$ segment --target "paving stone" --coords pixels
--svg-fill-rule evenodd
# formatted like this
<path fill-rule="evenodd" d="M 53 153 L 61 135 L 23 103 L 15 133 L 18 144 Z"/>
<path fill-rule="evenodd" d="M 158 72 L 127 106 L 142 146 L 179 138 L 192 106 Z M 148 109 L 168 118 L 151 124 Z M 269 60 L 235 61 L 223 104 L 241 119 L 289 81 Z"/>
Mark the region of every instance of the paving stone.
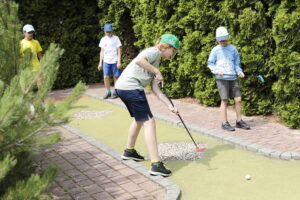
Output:
<path fill-rule="evenodd" d="M 151 181 L 149 181 L 139 184 L 139 186 L 148 192 L 150 192 L 157 191 L 155 190 L 162 188 L 157 184 L 156 184 Z"/>
<path fill-rule="evenodd" d="M 94 184 L 94 182 L 88 179 L 86 180 L 85 180 L 78 182 L 79 185 L 83 187 L 88 186 Z"/>
<path fill-rule="evenodd" d="M 76 188 L 72 188 L 68 190 L 68 192 L 71 196 L 76 197 L 76 195 L 81 193 L 86 192 L 80 187 L 74 187 Z"/>
<path fill-rule="evenodd" d="M 99 200 L 113 200 L 114 198 L 108 193 L 104 191 L 104 192 L 99 193 L 91 195 L 96 199 Z"/>
<path fill-rule="evenodd" d="M 129 179 L 135 183 L 138 184 L 145 182 L 149 179 L 144 176 L 140 174 L 134 174 L 127 177 L 129 178 Z"/>
<path fill-rule="evenodd" d="M 89 179 L 88 177 L 83 174 L 80 174 L 80 175 L 72 177 L 72 179 L 75 180 L 73 181 L 77 183 L 78 182 Z"/>
<path fill-rule="evenodd" d="M 111 180 L 118 184 L 121 184 L 119 185 L 126 183 L 133 181 L 132 180 L 122 175 L 118 176 L 116 176 L 111 178 Z"/>
<path fill-rule="evenodd" d="M 282 159 L 286 160 L 290 160 L 292 157 L 291 153 L 289 152 L 285 152 L 281 154 L 280 157 Z"/>
<path fill-rule="evenodd" d="M 92 184 L 94 185 L 85 186 L 84 189 L 87 193 L 92 194 L 94 194 L 104 191 L 104 189 L 100 187 L 96 184 Z"/>
<path fill-rule="evenodd" d="M 91 169 L 82 173 L 84 174 L 90 178 L 95 177 L 101 176 L 101 173 L 98 171 L 94 169 Z"/>
<path fill-rule="evenodd" d="M 69 170 L 64 171 L 65 174 L 72 177 L 75 177 L 82 174 L 83 173 L 76 169 L 71 169 Z"/>
<path fill-rule="evenodd" d="M 132 195 L 127 193 L 123 193 L 123 194 L 118 195 L 117 194 L 116 199 L 121 200 L 131 200 L 135 199 Z"/>
<path fill-rule="evenodd" d="M 99 164 L 97 164 L 92 167 L 100 171 L 101 173 L 101 171 L 110 170 L 111 168 L 107 165 L 103 163 Z"/>
<path fill-rule="evenodd" d="M 115 188 L 118 187 L 118 184 L 111 182 L 107 183 L 106 183 L 100 186 L 106 191 L 109 192 L 114 191 Z"/>
<path fill-rule="evenodd" d="M 120 186 L 131 193 L 137 191 L 141 190 L 142 188 L 138 185 L 134 183 L 130 182 L 128 183 L 127 183 L 120 185 Z"/>
<path fill-rule="evenodd" d="M 97 177 L 92 177 L 91 180 L 92 180 L 96 183 L 101 186 L 102 185 L 107 183 L 112 182 L 111 180 L 104 176 L 99 176 Z"/>
<path fill-rule="evenodd" d="M 135 170 L 128 168 L 123 169 L 119 170 L 120 173 L 126 176 L 130 176 L 134 174 L 138 174 L 137 173 Z"/>

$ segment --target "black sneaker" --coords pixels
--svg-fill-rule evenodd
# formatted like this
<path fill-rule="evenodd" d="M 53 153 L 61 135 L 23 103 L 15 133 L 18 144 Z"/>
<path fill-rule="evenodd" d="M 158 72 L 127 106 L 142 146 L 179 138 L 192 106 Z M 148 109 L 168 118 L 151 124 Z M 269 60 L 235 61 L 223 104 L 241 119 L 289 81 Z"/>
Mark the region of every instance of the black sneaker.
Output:
<path fill-rule="evenodd" d="M 222 129 L 229 131 L 235 131 L 235 128 L 230 125 L 229 122 L 225 122 L 227 123 L 222 123 Z"/>
<path fill-rule="evenodd" d="M 247 123 L 242 120 L 238 121 L 236 121 L 236 128 L 243 128 L 241 129 L 249 130 L 250 128 L 250 127 Z"/>
<path fill-rule="evenodd" d="M 103 99 L 109 99 L 107 98 L 111 97 L 111 93 L 106 93 L 103 97 Z"/>
<path fill-rule="evenodd" d="M 132 159 L 130 160 L 140 161 L 145 160 L 143 156 L 142 156 L 134 149 L 125 149 L 123 154 L 122 157 L 123 160 L 128 160 Z"/>
<path fill-rule="evenodd" d="M 171 175 L 172 174 L 171 170 L 170 170 L 165 167 L 163 162 L 159 161 L 158 162 L 152 163 L 151 166 L 151 170 L 149 171 L 150 175 L 161 175 L 166 177 Z"/>
<path fill-rule="evenodd" d="M 116 93 L 114 93 L 111 95 L 111 99 L 115 99 L 119 97 L 118 96 Z"/>

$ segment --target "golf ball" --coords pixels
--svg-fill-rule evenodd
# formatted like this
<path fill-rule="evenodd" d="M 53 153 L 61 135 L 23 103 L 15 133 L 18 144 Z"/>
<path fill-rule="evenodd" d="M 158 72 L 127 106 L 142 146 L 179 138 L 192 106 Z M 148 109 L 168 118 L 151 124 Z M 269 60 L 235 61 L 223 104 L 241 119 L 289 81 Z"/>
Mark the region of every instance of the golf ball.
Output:
<path fill-rule="evenodd" d="M 246 174 L 245 177 L 246 180 L 250 180 L 251 179 L 251 175 L 250 174 Z"/>

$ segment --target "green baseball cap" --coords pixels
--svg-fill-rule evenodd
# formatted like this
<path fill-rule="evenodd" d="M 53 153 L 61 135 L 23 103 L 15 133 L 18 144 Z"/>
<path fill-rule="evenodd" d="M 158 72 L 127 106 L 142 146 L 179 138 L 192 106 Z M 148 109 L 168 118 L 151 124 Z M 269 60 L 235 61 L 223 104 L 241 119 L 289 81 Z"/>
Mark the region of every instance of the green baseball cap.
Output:
<path fill-rule="evenodd" d="M 175 35 L 171 34 L 163 34 L 160 41 L 161 42 L 168 44 L 172 46 L 177 49 L 179 49 L 179 40 Z"/>

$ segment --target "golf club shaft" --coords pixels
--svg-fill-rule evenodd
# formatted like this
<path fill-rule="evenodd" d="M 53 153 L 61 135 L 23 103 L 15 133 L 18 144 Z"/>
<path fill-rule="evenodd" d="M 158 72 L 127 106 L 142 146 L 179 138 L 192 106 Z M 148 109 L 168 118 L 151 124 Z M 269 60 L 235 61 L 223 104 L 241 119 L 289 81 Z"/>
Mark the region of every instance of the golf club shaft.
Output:
<path fill-rule="evenodd" d="M 188 129 L 182 118 L 178 112 L 177 114 L 182 123 L 189 135 L 193 142 L 196 147 L 198 147 L 196 143 Z M 163 88 L 165 94 L 168 99 L 173 107 L 174 107 L 174 105 L 172 101 L 167 95 L 165 89 Z"/>
<path fill-rule="evenodd" d="M 248 77 L 254 77 L 254 76 L 261 82 L 262 83 L 266 82 L 265 81 L 262 75 L 257 75 L 259 76 L 251 75 L 247 76 Z M 225 74 L 227 73 L 224 74 L 222 75 L 234 77 L 238 77 L 238 75 L 236 74 Z"/>

